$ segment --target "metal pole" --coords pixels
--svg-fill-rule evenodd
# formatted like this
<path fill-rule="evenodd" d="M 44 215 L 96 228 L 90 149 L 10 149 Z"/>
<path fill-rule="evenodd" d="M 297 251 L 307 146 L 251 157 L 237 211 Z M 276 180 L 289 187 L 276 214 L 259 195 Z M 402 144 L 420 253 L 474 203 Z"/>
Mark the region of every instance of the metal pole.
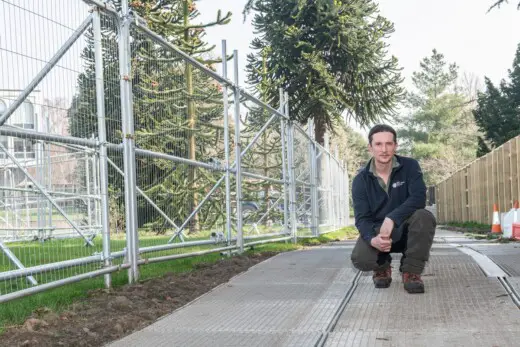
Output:
<path fill-rule="evenodd" d="M 30 94 L 57 63 L 61 58 L 69 49 L 90 25 L 93 17 L 88 16 L 78 28 L 73 33 L 69 38 L 59 49 L 51 59 L 47 63 L 44 67 L 29 84 L 20 94 L 16 99 L 7 109 L 4 113 L 0 115 L 0 126 L 4 124 L 8 119 L 25 100 Z"/>
<path fill-rule="evenodd" d="M 121 1 L 122 9 L 122 14 L 123 18 L 120 25 L 119 56 L 121 100 L 122 127 L 123 137 L 124 170 L 125 178 L 125 206 L 127 259 L 130 265 L 128 272 L 128 279 L 129 283 L 134 283 L 139 278 L 137 257 L 138 253 L 137 222 L 136 176 L 134 144 L 134 126 L 132 96 L 130 57 L 130 28 L 132 20 L 129 13 L 128 0 Z"/>
<path fill-rule="evenodd" d="M 238 86 L 239 80 L 238 51 L 234 50 L 233 56 L 234 68 L 234 81 L 235 85 L 234 92 L 234 98 L 235 134 L 235 140 L 236 172 L 236 203 L 237 225 L 237 244 L 240 254 L 244 251 L 242 216 L 242 195 L 241 186 L 242 182 L 241 171 L 241 152 L 240 129 L 240 91 Z"/>
<path fill-rule="evenodd" d="M 179 228 L 174 221 L 169 218 L 167 214 L 163 211 L 154 203 L 152 199 L 147 196 L 145 192 L 144 192 L 138 187 L 136 187 L 136 189 L 137 193 L 143 197 L 160 215 L 176 229 L 176 233 L 179 229 Z M 107 158 L 107 162 L 122 176 L 124 177 L 124 173 L 111 159 Z"/>
<path fill-rule="evenodd" d="M 346 223 L 344 224 L 349 225 L 350 223 L 350 187 L 348 171 L 348 163 L 345 163 L 344 170 L 344 176 L 343 174 L 345 184 L 345 188 L 346 206 L 346 212 L 345 210 L 346 216 Z"/>
<path fill-rule="evenodd" d="M 5 302 L 26 296 L 49 290 L 55 288 L 68 284 L 78 282 L 86 279 L 90 279 L 94 277 L 102 275 L 109 272 L 114 272 L 129 267 L 124 265 L 117 266 L 112 266 L 112 267 L 90 272 L 47 283 L 24 289 L 14 292 L 6 294 L 0 296 L 0 304 Z"/>
<path fill-rule="evenodd" d="M 47 175 L 46 179 L 47 183 L 47 190 L 52 190 L 52 169 L 51 150 L 51 146 L 50 142 L 45 144 L 46 150 L 46 154 L 45 152 L 46 158 L 46 163 L 47 167 L 45 171 Z M 48 218 L 48 223 L 49 227 L 51 227 L 53 222 L 53 213 L 51 203 L 49 200 L 47 204 Z M 47 129 L 51 130 L 50 129 L 50 121 L 49 117 L 46 118 L 47 122 Z M 49 237 L 50 236 L 52 236 L 52 231 L 51 229 Z"/>
<path fill-rule="evenodd" d="M 328 134 L 325 134 L 324 142 L 325 142 L 326 155 L 327 165 L 326 164 L 327 172 L 327 182 L 326 189 L 328 193 L 327 198 L 327 213 L 328 219 L 327 224 L 329 228 L 332 223 L 333 216 L 332 197 L 332 188 L 331 181 L 332 177 L 331 168 L 331 156 L 330 151 L 329 138 Z"/>
<path fill-rule="evenodd" d="M 86 237 L 83 234 L 78 226 L 66 213 L 56 202 L 49 194 L 29 173 L 20 163 L 14 156 L 13 154 L 8 151 L 2 143 L 0 143 L 0 148 L 22 172 L 26 178 L 30 180 L 34 185 L 45 197 L 58 211 L 76 231 L 86 242 L 88 245 L 93 246 L 93 243 Z"/>
<path fill-rule="evenodd" d="M 99 176 L 100 188 L 99 192 L 101 196 L 101 218 L 104 268 L 111 267 L 110 250 L 109 208 L 108 189 L 108 180 L 107 149 L 105 145 L 106 139 L 105 107 L 104 92 L 104 77 L 103 64 L 101 26 L 100 15 L 99 10 L 95 10 L 93 14 L 94 40 L 95 58 L 96 90 L 96 96 L 98 132 L 98 138 L 100 143 L 98 155 L 99 155 Z M 107 272 L 104 276 L 105 288 L 111 288 L 111 274 Z"/>
<path fill-rule="evenodd" d="M 227 237 L 227 245 L 231 245 L 231 198 L 230 175 L 230 159 L 229 136 L 228 93 L 227 85 L 222 83 L 223 91 L 224 135 L 225 161 L 225 204 L 226 216 L 225 229 Z M 222 40 L 222 77 L 227 80 L 227 53 L 226 40 Z"/>
<path fill-rule="evenodd" d="M 44 176 L 43 174 L 42 155 L 43 152 L 42 149 L 43 144 L 39 140 L 35 145 L 35 157 L 37 172 L 37 180 L 42 183 L 43 187 L 45 185 Z M 41 194 L 38 194 L 37 198 L 37 217 L 38 237 L 43 237 L 46 235 L 41 235 L 43 230 L 42 221 L 43 213 L 41 197 Z"/>
<path fill-rule="evenodd" d="M 9 213 L 7 205 L 8 197 L 8 192 L 10 196 L 13 193 L 9 191 L 9 192 L 4 191 L 4 205 L 5 209 L 4 214 L 7 226 L 8 225 L 10 225 Z M 7 185 L 8 175 L 8 171 L 6 170 L 5 169 L 3 173 L 4 175 L 4 185 Z"/>
<path fill-rule="evenodd" d="M 89 172 L 90 170 L 89 155 L 90 154 L 86 153 L 85 158 L 85 165 L 86 183 L 86 187 L 87 195 L 90 196 L 91 193 L 90 188 L 90 184 L 91 178 L 90 180 L 91 173 Z M 92 218 L 91 201 L 90 197 L 88 197 L 87 198 L 87 225 L 91 226 L 92 222 Z M 97 79 L 96 82 L 97 84 Z"/>
<path fill-rule="evenodd" d="M 289 205 L 288 192 L 288 180 L 287 167 L 286 148 L 287 150 L 286 141 L 286 130 L 285 119 L 281 117 L 280 122 L 280 128 L 282 148 L 282 169 L 283 181 L 284 211 L 284 232 L 289 234 L 289 213 L 288 209 Z M 284 112 L 284 105 L 285 101 L 283 88 L 279 88 L 279 102 L 280 112 Z"/>
<path fill-rule="evenodd" d="M 20 269 L 25 269 L 25 267 L 11 250 L 0 241 L 0 248 L 9 259 Z M 29 275 L 28 277 L 27 275 L 27 281 L 31 283 L 33 285 L 37 285 L 38 283 L 33 276 Z"/>
<path fill-rule="evenodd" d="M 312 120 L 309 120 L 308 125 L 308 134 L 311 139 L 309 141 L 309 152 L 310 174 L 310 182 L 311 214 L 311 232 L 313 236 L 319 236 L 319 229 L 317 221 L 317 212 L 316 208 L 317 198 L 316 194 L 317 190 L 316 181 L 317 183 L 316 174 L 316 150 L 314 141 L 312 140 L 314 131 L 313 123 Z"/>
<path fill-rule="evenodd" d="M 296 182 L 294 162 L 294 126 L 292 121 L 289 121 L 287 129 L 288 131 L 288 168 L 289 184 L 290 206 L 291 234 L 293 238 L 293 242 L 296 243 L 297 241 L 297 231 L 296 200 Z M 289 118 L 289 97 L 287 92 L 285 92 L 285 115 Z"/>
<path fill-rule="evenodd" d="M 344 180 L 343 160 L 341 160 L 340 165 L 338 170 L 339 175 L 339 179 L 338 179 L 340 195 L 339 194 L 340 222 L 340 227 L 346 226 L 345 221 L 345 205 L 346 207 L 345 201 Z"/>
<path fill-rule="evenodd" d="M 337 178 L 338 178 L 337 174 L 338 174 L 338 149 L 336 144 L 334 151 L 334 159 L 335 159 L 333 163 L 334 167 L 332 174 L 332 178 L 331 183 L 332 184 L 331 188 L 333 195 L 333 200 L 334 222 L 334 228 L 335 230 L 338 225 L 338 221 L 339 213 L 338 208 L 339 210 L 338 196 L 339 198 L 338 191 L 337 182 L 338 182 Z"/>

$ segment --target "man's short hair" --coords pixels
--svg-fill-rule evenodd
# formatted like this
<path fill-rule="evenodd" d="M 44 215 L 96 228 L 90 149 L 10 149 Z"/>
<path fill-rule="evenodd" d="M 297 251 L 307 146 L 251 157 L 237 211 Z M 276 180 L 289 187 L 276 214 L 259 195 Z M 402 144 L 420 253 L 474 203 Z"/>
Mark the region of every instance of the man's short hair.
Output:
<path fill-rule="evenodd" d="M 374 134 L 381 132 L 389 132 L 393 134 L 395 144 L 397 141 L 397 136 L 396 132 L 391 126 L 384 124 L 377 124 L 370 129 L 368 136 L 369 144 L 371 144 L 372 140 Z"/>

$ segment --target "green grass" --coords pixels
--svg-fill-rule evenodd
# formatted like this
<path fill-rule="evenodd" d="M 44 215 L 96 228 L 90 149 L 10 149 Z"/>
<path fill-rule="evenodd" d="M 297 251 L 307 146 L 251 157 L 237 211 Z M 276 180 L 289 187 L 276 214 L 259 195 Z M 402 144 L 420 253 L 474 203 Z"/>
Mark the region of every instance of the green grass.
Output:
<path fill-rule="evenodd" d="M 445 225 L 456 227 L 462 229 L 461 231 L 464 232 L 464 235 L 473 238 L 477 240 L 495 240 L 499 243 L 508 243 L 516 240 L 508 238 L 503 238 L 501 234 L 495 234 L 491 233 L 491 225 L 474 222 L 450 222 Z"/>
<path fill-rule="evenodd" d="M 466 229 L 471 230 L 471 229 L 475 230 L 485 230 L 490 231 L 492 226 L 488 224 L 484 224 L 476 222 L 448 222 L 447 225 Z"/>
<path fill-rule="evenodd" d="M 59 313 L 66 309 L 72 303 L 87 297 L 88 291 L 103 288 L 103 277 L 97 277 L 92 279 L 86 280 L 71 284 L 34 295 L 22 298 L 2 304 L 2 310 L 0 310 L 0 334 L 7 326 L 21 324 L 34 311 L 44 307 L 49 309 L 54 312 Z M 195 265 L 201 263 L 214 263 L 223 258 L 220 254 L 209 254 L 207 255 L 187 258 L 158 263 L 149 264 L 145 266 L 140 266 L 140 281 L 144 281 L 148 279 L 162 276 L 168 273 L 180 273 L 193 270 Z M 112 274 L 112 279 L 113 287 L 118 287 L 127 283 L 127 271 L 123 270 Z"/>
<path fill-rule="evenodd" d="M 339 241 L 356 239 L 359 234 L 355 227 L 349 226 L 351 227 L 345 227 L 336 231 L 320 235 L 319 237 L 316 237 L 301 239 L 298 242 L 303 245 L 318 245 L 335 241 Z"/>
<path fill-rule="evenodd" d="M 59 314 L 73 303 L 87 297 L 88 291 L 103 288 L 103 277 L 98 277 L 71 284 L 41 293 L 4 303 L 0 312 L 0 334 L 9 326 L 22 324 L 33 312 L 45 308 Z M 23 259 L 28 260 L 24 255 L 36 254 L 30 264 L 36 264 L 36 262 L 47 263 L 70 259 L 72 255 L 85 256 L 94 251 L 100 251 L 100 244 L 94 248 L 85 248 L 82 241 L 78 239 L 70 240 L 55 240 L 44 243 L 39 242 L 11 244 L 9 245 L 12 251 Z M 140 266 L 140 281 L 160 277 L 170 272 L 179 273 L 192 271 L 197 263 L 214 263 L 223 258 L 219 253 L 205 255 Z M 248 255 L 256 252 L 283 252 L 297 250 L 316 242 L 320 244 L 357 237 L 357 232 L 354 228 L 348 227 L 340 230 L 322 235 L 316 238 L 300 239 L 298 243 L 284 242 L 256 245 L 245 250 Z M 112 274 L 113 288 L 127 284 L 127 272 L 125 270 Z M 155 252 L 153 256 L 207 249 L 213 246 L 209 245 L 159 252 Z M 148 243 L 162 244 L 170 237 L 142 235 L 141 245 Z M 34 277 L 41 283 L 51 280 L 57 274 L 45 274 Z M 111 240 L 112 249 L 122 249 L 125 244 L 125 240 Z M 0 264 L 0 271 L 8 270 L 7 264 Z M 12 287 L 13 290 L 26 288 L 27 284 L 20 288 Z M 73 270 L 69 268 L 69 275 L 74 275 Z M 18 281 L 8 281 L 12 284 Z M 18 282 L 25 282 L 23 278 Z"/>

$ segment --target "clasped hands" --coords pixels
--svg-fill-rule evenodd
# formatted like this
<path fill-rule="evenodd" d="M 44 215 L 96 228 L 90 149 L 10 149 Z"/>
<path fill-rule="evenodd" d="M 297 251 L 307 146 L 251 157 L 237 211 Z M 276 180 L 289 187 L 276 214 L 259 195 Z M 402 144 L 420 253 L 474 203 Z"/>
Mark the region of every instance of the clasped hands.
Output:
<path fill-rule="evenodd" d="M 391 248 L 392 243 L 391 236 L 392 231 L 394 227 L 394 223 L 391 219 L 387 217 L 383 222 L 380 228 L 378 235 L 373 238 L 370 243 L 375 248 L 382 252 L 389 252 Z"/>

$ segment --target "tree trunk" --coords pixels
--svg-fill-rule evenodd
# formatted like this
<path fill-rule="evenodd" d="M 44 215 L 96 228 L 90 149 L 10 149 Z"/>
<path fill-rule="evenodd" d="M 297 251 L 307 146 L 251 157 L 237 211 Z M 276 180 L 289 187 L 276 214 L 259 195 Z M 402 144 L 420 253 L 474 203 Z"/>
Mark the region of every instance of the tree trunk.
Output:
<path fill-rule="evenodd" d="M 323 146 L 324 144 L 324 136 L 326 132 L 326 123 L 318 117 L 314 117 L 314 133 L 316 142 Z"/>
<path fill-rule="evenodd" d="M 193 77 L 192 66 L 186 63 L 185 71 L 186 87 L 188 96 L 187 113 L 190 131 L 189 134 L 189 146 L 188 155 L 190 160 L 196 160 L 196 143 L 195 139 L 196 117 L 195 106 L 193 100 Z M 188 179 L 190 186 L 191 195 L 190 200 L 190 214 L 198 204 L 196 177 L 196 167 L 192 166 L 189 166 L 188 173 Z M 199 231 L 199 217 L 196 213 L 189 225 L 189 235 Z M 189 9 L 191 4 L 191 0 L 186 0 L 184 3 L 184 27 L 186 28 L 189 23 Z M 189 42 L 189 30 L 185 28 L 184 37 L 185 42 Z"/>

